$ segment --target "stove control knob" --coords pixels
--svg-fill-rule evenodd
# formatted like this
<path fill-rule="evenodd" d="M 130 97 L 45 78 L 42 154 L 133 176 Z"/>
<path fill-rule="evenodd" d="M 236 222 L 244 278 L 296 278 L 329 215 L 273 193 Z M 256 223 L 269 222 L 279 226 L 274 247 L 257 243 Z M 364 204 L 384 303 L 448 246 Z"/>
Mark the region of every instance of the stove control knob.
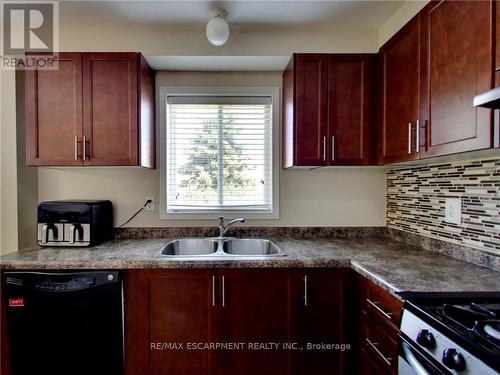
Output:
<path fill-rule="evenodd" d="M 418 333 L 416 339 L 417 343 L 421 345 L 423 347 L 429 350 L 431 350 L 435 348 L 436 344 L 434 337 L 431 332 L 430 332 L 426 329 L 421 329 Z"/>
<path fill-rule="evenodd" d="M 466 367 L 466 363 L 464 358 L 457 350 L 452 348 L 444 349 L 442 361 L 445 366 L 453 370 L 460 371 L 464 371 Z"/>

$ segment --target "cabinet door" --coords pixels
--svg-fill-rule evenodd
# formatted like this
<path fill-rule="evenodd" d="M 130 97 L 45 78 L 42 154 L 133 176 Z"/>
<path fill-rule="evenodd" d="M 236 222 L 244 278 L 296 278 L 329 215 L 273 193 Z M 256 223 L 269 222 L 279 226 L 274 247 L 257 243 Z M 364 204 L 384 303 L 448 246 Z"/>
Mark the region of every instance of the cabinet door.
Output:
<path fill-rule="evenodd" d="M 372 89 L 372 83 L 373 55 L 330 55 L 328 77 L 329 82 L 328 111 L 328 143 L 327 156 L 329 165 L 368 165 L 370 161 L 370 143 L 374 141 L 371 137 L 370 132 L 374 119 L 370 109 Z"/>
<path fill-rule="evenodd" d="M 25 109 L 27 165 L 52 165 L 56 166 L 69 165 L 82 165 L 81 151 L 82 131 L 82 56 L 78 53 L 60 53 L 58 60 L 59 67 L 55 70 L 25 70 Z"/>
<path fill-rule="evenodd" d="M 380 122 L 381 137 L 381 155 L 383 164 L 414 159 L 418 157 L 416 146 L 416 123 L 419 117 L 419 33 L 420 25 L 419 16 L 416 16 L 388 42 L 383 46 L 380 52 L 381 85 L 382 107 Z"/>
<path fill-rule="evenodd" d="M 328 91 L 328 82 L 327 78 L 328 70 L 328 55 L 324 54 L 296 54 L 295 73 L 295 137 L 294 141 L 295 151 L 295 166 L 323 166 L 327 164 L 327 157 L 326 153 L 327 149 L 327 133 Z"/>
<path fill-rule="evenodd" d="M 191 350 L 186 347 L 188 343 L 214 343 L 218 341 L 217 328 L 217 311 L 215 291 L 216 275 L 209 270 L 133 271 L 129 271 L 125 280 L 126 332 L 126 362 L 127 374 L 149 374 L 153 375 L 174 374 L 216 374 L 216 351 L 202 349 Z"/>
<path fill-rule="evenodd" d="M 137 165 L 138 133 L 137 87 L 137 53 L 84 53 L 83 58 L 83 103 L 85 147 L 85 165 L 111 165 L 115 166 Z"/>
<path fill-rule="evenodd" d="M 303 294 L 300 305 L 300 333 L 303 350 L 300 362 L 301 374 L 340 374 L 344 372 L 345 355 L 350 350 L 343 351 L 339 348 L 322 349 L 311 345 L 326 344 L 346 344 L 345 328 L 347 324 L 344 314 L 344 270 L 336 269 L 334 270 L 309 270 L 303 273 L 300 282 L 300 288 Z"/>
<path fill-rule="evenodd" d="M 495 61 L 495 87 L 500 87 L 500 1 L 496 0 L 495 3 L 495 39 L 496 43 L 495 50 L 496 54 Z"/>
<path fill-rule="evenodd" d="M 491 110 L 473 107 L 473 98 L 476 94 L 489 90 L 492 86 L 492 6 L 492 1 L 444 1 L 429 3 L 422 12 L 422 61 L 427 72 L 423 83 L 427 89 L 421 103 L 426 110 L 425 157 L 488 148 L 492 145 Z"/>
<path fill-rule="evenodd" d="M 296 273 L 288 270 L 222 270 L 221 275 L 221 284 L 222 305 L 221 323 L 222 341 L 243 343 L 247 346 L 243 349 L 223 352 L 221 364 L 224 374 L 291 374 L 294 367 L 294 352 L 290 350 L 285 350 L 282 345 L 278 347 L 249 347 L 250 344 L 289 343 L 296 342 L 296 312 L 297 308 Z"/>

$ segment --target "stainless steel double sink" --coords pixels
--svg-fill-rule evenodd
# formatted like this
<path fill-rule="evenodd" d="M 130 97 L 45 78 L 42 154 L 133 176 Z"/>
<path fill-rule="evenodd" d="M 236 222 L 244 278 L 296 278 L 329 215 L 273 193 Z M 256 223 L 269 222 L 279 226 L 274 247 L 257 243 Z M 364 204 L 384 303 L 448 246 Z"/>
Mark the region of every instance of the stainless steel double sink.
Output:
<path fill-rule="evenodd" d="M 234 238 L 228 237 L 226 238 L 181 238 L 173 240 L 164 245 L 161 250 L 161 254 L 168 257 L 196 258 L 219 257 L 223 257 L 227 258 L 236 257 L 277 257 L 286 255 L 280 247 L 269 239 L 249 238 Z"/>

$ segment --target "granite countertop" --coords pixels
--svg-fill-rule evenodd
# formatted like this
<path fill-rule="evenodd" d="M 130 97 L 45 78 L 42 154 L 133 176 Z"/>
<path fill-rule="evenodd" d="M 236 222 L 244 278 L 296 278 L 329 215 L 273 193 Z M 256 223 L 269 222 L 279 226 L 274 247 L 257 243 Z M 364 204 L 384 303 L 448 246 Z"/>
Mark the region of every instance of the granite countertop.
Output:
<path fill-rule="evenodd" d="M 478 266 L 386 238 L 361 238 L 309 240 L 300 240 L 288 239 L 275 241 L 285 252 L 288 256 L 262 259 L 248 258 L 217 258 L 205 259 L 170 258 L 160 255 L 160 249 L 169 239 L 163 239 L 124 239 L 107 242 L 91 248 L 40 248 L 13 253 L 0 257 L 0 269 L 16 270 L 51 269 L 129 269 L 152 268 L 214 268 L 317 267 L 349 267 L 375 282 L 394 295 L 403 295 L 409 292 L 500 292 L 500 272 Z"/>

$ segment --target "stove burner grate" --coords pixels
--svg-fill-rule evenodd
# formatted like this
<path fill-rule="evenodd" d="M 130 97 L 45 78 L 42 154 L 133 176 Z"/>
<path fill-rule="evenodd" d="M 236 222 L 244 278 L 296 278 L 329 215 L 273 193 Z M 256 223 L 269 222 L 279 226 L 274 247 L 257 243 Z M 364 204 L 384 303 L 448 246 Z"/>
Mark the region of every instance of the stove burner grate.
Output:
<path fill-rule="evenodd" d="M 464 305 L 444 304 L 441 312 L 444 319 L 464 331 L 474 335 L 486 344 L 492 345 L 500 350 L 500 312 L 497 305 L 479 305 L 473 303 L 469 305 Z"/>

